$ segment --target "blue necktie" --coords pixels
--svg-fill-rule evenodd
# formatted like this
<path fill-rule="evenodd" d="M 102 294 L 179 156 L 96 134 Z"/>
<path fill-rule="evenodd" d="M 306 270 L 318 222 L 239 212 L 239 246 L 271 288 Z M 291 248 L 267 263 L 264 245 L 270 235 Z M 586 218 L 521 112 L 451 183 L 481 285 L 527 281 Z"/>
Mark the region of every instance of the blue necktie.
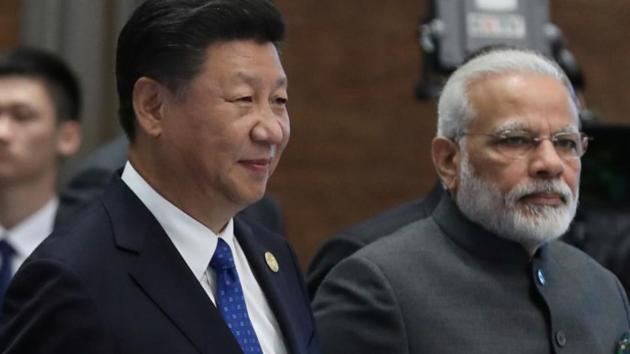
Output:
<path fill-rule="evenodd" d="M 225 321 L 245 354 L 254 353 L 262 353 L 261 348 L 247 311 L 243 292 L 235 266 L 232 253 L 228 245 L 223 239 L 219 238 L 215 252 L 210 262 L 210 267 L 214 270 L 217 277 L 217 306 Z"/>
<path fill-rule="evenodd" d="M 3 238 L 0 242 L 0 255 L 1 259 L 0 264 L 0 303 L 2 302 L 5 293 L 8 287 L 12 277 L 13 273 L 12 261 L 15 251 L 11 245 Z"/>

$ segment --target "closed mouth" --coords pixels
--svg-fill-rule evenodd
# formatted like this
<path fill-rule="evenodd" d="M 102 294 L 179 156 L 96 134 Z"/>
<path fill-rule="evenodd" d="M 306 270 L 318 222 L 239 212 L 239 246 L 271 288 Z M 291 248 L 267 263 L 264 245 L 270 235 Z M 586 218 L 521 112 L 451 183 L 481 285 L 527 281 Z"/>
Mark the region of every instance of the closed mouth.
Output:
<path fill-rule="evenodd" d="M 251 169 L 258 170 L 266 170 L 270 167 L 272 162 L 272 158 L 262 158 L 258 159 L 245 159 L 239 160 L 239 164 L 240 163 L 246 166 Z"/>
<path fill-rule="evenodd" d="M 521 197 L 520 200 L 526 203 L 531 203 L 535 204 L 553 206 L 557 206 L 566 205 L 568 201 L 566 197 L 562 193 L 544 192 L 536 192 L 530 193 Z"/>

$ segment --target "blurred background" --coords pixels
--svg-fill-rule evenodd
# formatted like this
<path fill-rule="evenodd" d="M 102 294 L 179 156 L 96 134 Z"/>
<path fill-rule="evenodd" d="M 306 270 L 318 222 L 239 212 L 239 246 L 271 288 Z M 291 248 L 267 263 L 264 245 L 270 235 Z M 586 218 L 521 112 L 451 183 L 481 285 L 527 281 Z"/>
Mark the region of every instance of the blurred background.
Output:
<path fill-rule="evenodd" d="M 435 127 L 436 106 L 434 100 L 418 100 L 414 92 L 422 74 L 423 55 L 418 42 L 418 26 L 429 14 L 429 0 L 376 1 L 372 0 L 275 0 L 288 25 L 288 37 L 282 48 L 284 64 L 290 83 L 291 141 L 268 189 L 283 209 L 287 233 L 304 267 L 324 239 L 345 227 L 405 201 L 417 198 L 428 192 L 435 181 L 429 150 Z M 135 6 L 142 1 L 134 0 L 0 0 L 0 51 L 18 45 L 39 46 L 53 50 L 70 62 L 80 76 L 85 97 L 83 114 L 84 154 L 119 133 L 113 67 L 115 40 L 119 29 Z M 615 0 L 550 0 L 550 21 L 563 31 L 566 46 L 580 64 L 585 82 L 583 96 L 590 109 L 606 124 L 630 124 L 630 94 L 627 87 L 630 82 L 630 2 Z M 66 171 L 81 156 L 66 163 Z M 629 151 L 615 151 L 625 156 Z"/>

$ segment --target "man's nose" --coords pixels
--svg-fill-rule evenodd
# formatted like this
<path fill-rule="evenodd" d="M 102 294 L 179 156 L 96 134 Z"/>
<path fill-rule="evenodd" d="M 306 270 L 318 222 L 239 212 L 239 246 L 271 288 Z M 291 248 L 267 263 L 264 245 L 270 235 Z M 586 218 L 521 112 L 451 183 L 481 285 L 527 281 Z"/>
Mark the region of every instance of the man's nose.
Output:
<path fill-rule="evenodd" d="M 13 135 L 13 122 L 11 118 L 8 114 L 1 112 L 0 113 L 0 141 L 4 142 L 9 140 Z"/>
<path fill-rule="evenodd" d="M 543 178 L 556 178 L 564 172 L 565 164 L 566 163 L 558 153 L 553 144 L 549 139 L 546 139 L 541 141 L 532 154 L 530 162 L 530 173 L 532 177 Z"/>
<path fill-rule="evenodd" d="M 269 110 L 264 110 L 266 111 L 261 113 L 256 124 L 252 130 L 251 134 L 254 141 L 274 145 L 278 145 L 282 143 L 284 139 L 284 135 L 286 134 L 286 129 L 284 129 L 283 124 L 289 124 L 285 121 L 286 117 L 279 116 Z"/>

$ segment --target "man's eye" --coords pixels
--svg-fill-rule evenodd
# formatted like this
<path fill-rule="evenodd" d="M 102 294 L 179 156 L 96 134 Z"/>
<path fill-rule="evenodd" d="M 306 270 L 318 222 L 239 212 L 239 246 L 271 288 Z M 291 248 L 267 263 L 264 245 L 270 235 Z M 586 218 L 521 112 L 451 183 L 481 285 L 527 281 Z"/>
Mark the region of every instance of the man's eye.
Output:
<path fill-rule="evenodd" d="M 28 108 L 24 107 L 20 107 L 12 110 L 11 114 L 14 118 L 16 121 L 23 122 L 28 121 L 32 119 L 36 116 L 36 113 L 32 110 Z"/>
<path fill-rule="evenodd" d="M 284 97 L 278 97 L 274 99 L 274 103 L 278 105 L 286 105 L 288 103 L 288 99 Z"/>
<path fill-rule="evenodd" d="M 498 144 L 506 146 L 517 147 L 530 146 L 534 140 L 530 137 L 524 136 L 503 136 L 498 139 Z"/>
<path fill-rule="evenodd" d="M 575 138 L 565 137 L 559 137 L 555 139 L 554 140 L 554 145 L 559 148 L 561 148 L 567 150 L 573 150 L 577 149 L 578 145 L 578 143 Z"/>
<path fill-rule="evenodd" d="M 249 103 L 253 102 L 253 97 L 251 96 L 242 96 L 244 97 L 240 97 L 235 100 L 237 102 L 244 102 Z"/>

